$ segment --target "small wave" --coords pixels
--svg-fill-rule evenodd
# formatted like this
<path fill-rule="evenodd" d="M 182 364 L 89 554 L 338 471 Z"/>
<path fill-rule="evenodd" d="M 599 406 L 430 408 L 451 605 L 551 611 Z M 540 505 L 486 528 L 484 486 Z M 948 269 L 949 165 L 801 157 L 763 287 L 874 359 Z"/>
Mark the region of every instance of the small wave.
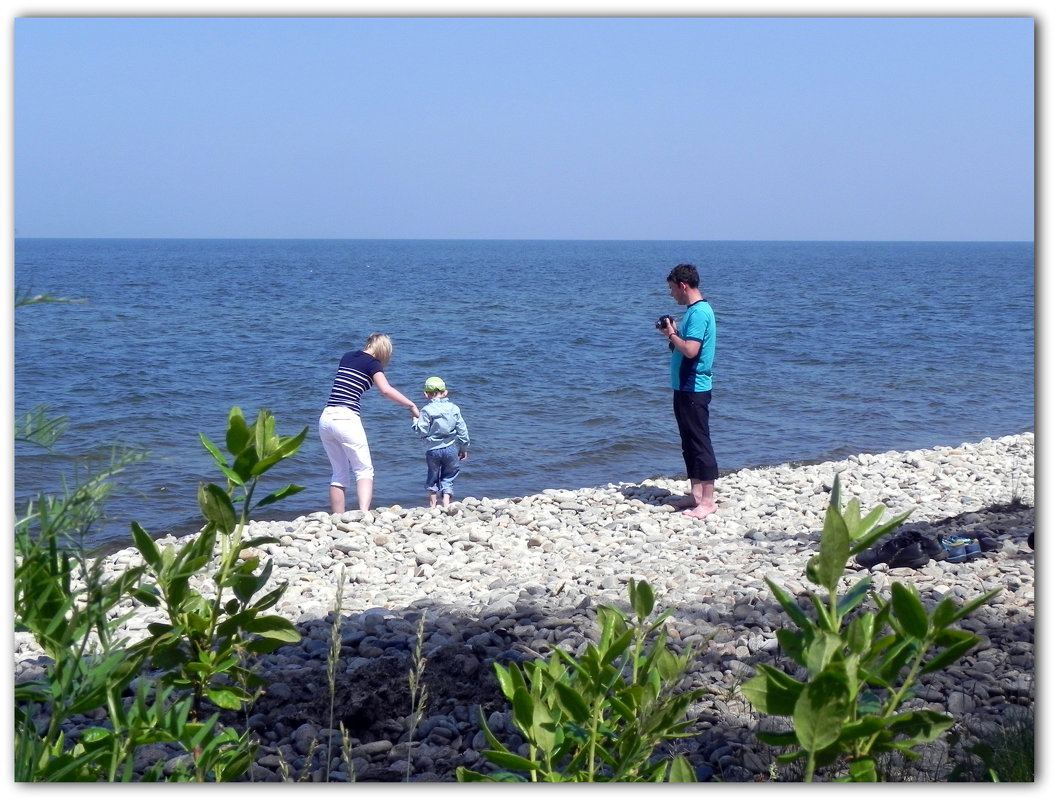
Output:
<path fill-rule="evenodd" d="M 557 469 L 575 468 L 601 464 L 608 462 L 616 463 L 621 461 L 621 457 L 642 451 L 642 446 L 639 442 L 628 439 L 618 440 L 595 440 L 585 446 L 580 445 L 576 452 L 554 459 L 553 467 Z"/>

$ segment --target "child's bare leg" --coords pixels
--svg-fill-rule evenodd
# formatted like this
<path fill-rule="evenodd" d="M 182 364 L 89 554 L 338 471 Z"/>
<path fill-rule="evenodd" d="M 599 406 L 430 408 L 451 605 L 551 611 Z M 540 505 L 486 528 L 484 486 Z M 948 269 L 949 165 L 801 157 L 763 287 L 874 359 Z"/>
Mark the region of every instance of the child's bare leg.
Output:
<path fill-rule="evenodd" d="M 445 508 L 450 505 L 452 497 L 451 494 L 446 493 L 442 495 L 442 504 Z"/>
<path fill-rule="evenodd" d="M 429 507 L 432 508 L 436 507 L 437 503 L 437 493 L 430 491 L 428 494 L 428 499 Z"/>

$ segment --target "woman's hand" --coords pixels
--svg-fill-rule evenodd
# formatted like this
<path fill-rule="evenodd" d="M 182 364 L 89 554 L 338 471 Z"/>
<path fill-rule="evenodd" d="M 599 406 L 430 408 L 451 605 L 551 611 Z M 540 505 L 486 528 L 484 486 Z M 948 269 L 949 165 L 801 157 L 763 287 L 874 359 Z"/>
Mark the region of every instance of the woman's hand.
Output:
<path fill-rule="evenodd" d="M 421 415 L 418 408 L 413 402 L 409 408 L 411 414 L 412 420 L 417 418 Z"/>

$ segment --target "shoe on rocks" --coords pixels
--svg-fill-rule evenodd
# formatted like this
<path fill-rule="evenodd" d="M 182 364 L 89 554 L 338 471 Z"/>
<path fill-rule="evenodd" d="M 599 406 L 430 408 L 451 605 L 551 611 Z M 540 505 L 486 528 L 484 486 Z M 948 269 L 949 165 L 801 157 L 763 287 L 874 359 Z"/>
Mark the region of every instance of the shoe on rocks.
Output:
<path fill-rule="evenodd" d="M 922 567 L 928 563 L 932 559 L 923 548 L 919 542 L 912 542 L 898 550 L 891 558 L 887 560 L 888 567 L 893 568 L 907 567 L 908 568 L 917 568 Z"/>
<path fill-rule="evenodd" d="M 910 567 L 915 568 L 925 566 L 933 557 L 932 552 L 940 554 L 945 553 L 937 542 L 917 532 L 908 532 L 896 536 L 875 547 L 861 552 L 854 557 L 856 564 L 863 568 L 870 569 L 885 562 L 889 567 Z M 934 543 L 934 548 L 930 543 Z"/>
<path fill-rule="evenodd" d="M 924 552 L 932 559 L 939 560 L 945 555 L 945 550 L 942 545 L 936 537 L 926 535 L 920 532 L 911 532 L 914 539 L 921 547 Z"/>
<path fill-rule="evenodd" d="M 963 536 L 950 536 L 942 540 L 941 543 L 945 551 L 945 560 L 956 563 L 966 562 L 968 558 L 967 549 L 968 545 L 973 544 L 978 550 L 979 546 L 973 541 Z"/>
<path fill-rule="evenodd" d="M 978 537 L 977 541 L 982 551 L 987 552 L 1000 550 L 1001 546 L 1000 542 L 995 538 L 985 534 Z"/>
<path fill-rule="evenodd" d="M 897 554 L 904 545 L 897 537 L 888 540 L 879 545 L 861 552 L 854 556 L 854 560 L 858 566 L 868 569 L 873 567 L 879 564 L 886 563 Z"/>

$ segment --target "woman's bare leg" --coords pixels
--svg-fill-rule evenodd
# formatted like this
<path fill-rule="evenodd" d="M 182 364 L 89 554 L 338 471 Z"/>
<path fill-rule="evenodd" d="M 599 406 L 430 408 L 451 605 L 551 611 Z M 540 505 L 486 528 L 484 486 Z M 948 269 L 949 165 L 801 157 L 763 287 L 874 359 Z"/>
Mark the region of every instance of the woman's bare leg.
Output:
<path fill-rule="evenodd" d="M 329 488 L 329 497 L 332 514 L 339 514 L 345 512 L 345 501 L 346 503 L 345 488 L 332 485 Z"/>
<path fill-rule="evenodd" d="M 357 490 L 358 508 L 362 511 L 368 511 L 371 505 L 373 488 L 373 478 L 365 478 L 357 480 Z"/>

